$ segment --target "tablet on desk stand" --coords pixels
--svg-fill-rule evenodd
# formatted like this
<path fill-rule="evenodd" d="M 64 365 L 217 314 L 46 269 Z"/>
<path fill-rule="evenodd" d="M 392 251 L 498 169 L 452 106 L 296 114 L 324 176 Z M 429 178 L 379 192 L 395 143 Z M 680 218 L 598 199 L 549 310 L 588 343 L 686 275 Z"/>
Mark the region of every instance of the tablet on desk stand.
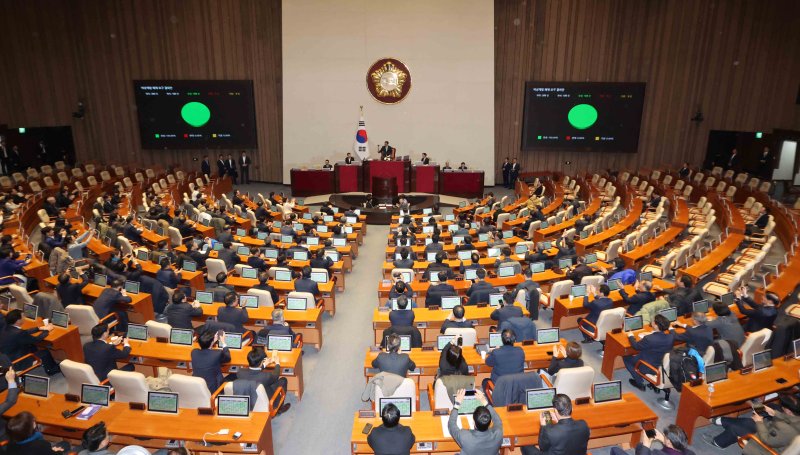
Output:
<path fill-rule="evenodd" d="M 92 405 L 109 406 L 110 386 L 101 385 L 81 384 L 81 403 Z"/>
<path fill-rule="evenodd" d="M 754 372 L 762 371 L 772 366 L 771 351 L 767 350 L 753 354 L 753 361 L 752 363 Z"/>
<path fill-rule="evenodd" d="M 595 403 L 603 403 L 621 400 L 621 381 L 611 381 L 609 382 L 597 383 L 593 384 L 593 399 Z"/>
<path fill-rule="evenodd" d="M 149 391 L 147 401 L 147 411 L 151 412 L 175 414 L 178 414 L 178 394 L 169 392 L 159 392 Z"/>
<path fill-rule="evenodd" d="M 30 374 L 26 374 L 21 378 L 23 379 L 22 390 L 25 394 L 46 398 L 49 398 L 49 378 Z"/>
<path fill-rule="evenodd" d="M 291 335 L 268 335 L 267 340 L 267 350 L 270 351 L 275 350 L 283 352 L 288 352 L 292 350 L 292 344 L 293 340 Z"/>
<path fill-rule="evenodd" d="M 63 328 L 67 328 L 69 324 L 69 317 L 68 313 L 54 310 L 51 313 L 51 318 L 50 322 L 55 326 Z"/>
<path fill-rule="evenodd" d="M 727 365 L 724 361 L 716 363 L 705 365 L 705 383 L 710 384 L 726 380 L 727 378 Z"/>
<path fill-rule="evenodd" d="M 217 415 L 227 417 L 248 417 L 250 412 L 250 396 L 224 395 L 219 395 L 217 398 Z"/>
<path fill-rule="evenodd" d="M 209 304 L 213 303 L 213 293 L 209 291 L 196 291 L 195 299 L 200 303 L 203 304 Z"/>
<path fill-rule="evenodd" d="M 528 411 L 541 410 L 551 408 L 553 407 L 553 400 L 556 394 L 556 388 L 541 388 L 537 389 L 526 389 L 526 406 Z"/>
<path fill-rule="evenodd" d="M 38 306 L 33 304 L 24 304 L 24 308 L 23 313 L 26 319 L 27 319 L 35 321 L 37 317 L 38 313 Z"/>
<path fill-rule="evenodd" d="M 254 308 L 258 308 L 258 296 L 247 294 L 249 295 L 239 295 L 239 306 L 241 307 L 253 309 Z"/>
<path fill-rule="evenodd" d="M 439 351 L 442 351 L 448 343 L 455 343 L 455 341 L 454 341 L 456 337 L 455 335 L 439 335 L 437 338 L 437 347 Z"/>
<path fill-rule="evenodd" d="M 390 403 L 395 405 L 400 412 L 400 418 L 410 418 L 412 415 L 412 406 L 411 397 L 397 397 L 395 398 L 379 398 L 378 407 L 382 414 L 383 408 Z"/>
<path fill-rule="evenodd" d="M 545 328 L 537 330 L 537 344 L 551 344 L 558 343 L 560 339 L 560 330 L 557 326 L 553 328 Z"/>
<path fill-rule="evenodd" d="M 189 329 L 184 329 L 172 328 L 170 331 L 170 335 L 169 342 L 172 344 L 185 345 L 189 346 L 192 345 L 194 332 Z"/>
<path fill-rule="evenodd" d="M 147 341 L 148 337 L 148 329 L 146 325 L 128 323 L 127 337 L 132 340 Z"/>

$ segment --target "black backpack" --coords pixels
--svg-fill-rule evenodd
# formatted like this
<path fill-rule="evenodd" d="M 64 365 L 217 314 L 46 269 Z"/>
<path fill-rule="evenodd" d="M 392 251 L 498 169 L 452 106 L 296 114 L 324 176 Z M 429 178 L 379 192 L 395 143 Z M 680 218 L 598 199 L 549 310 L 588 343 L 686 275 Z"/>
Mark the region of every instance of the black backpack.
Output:
<path fill-rule="evenodd" d="M 695 380 L 699 377 L 699 366 L 696 358 L 689 354 L 689 349 L 685 347 L 679 347 L 672 350 L 669 355 L 669 372 L 668 376 L 670 381 L 675 389 L 680 392 L 682 389 L 683 383 Z"/>

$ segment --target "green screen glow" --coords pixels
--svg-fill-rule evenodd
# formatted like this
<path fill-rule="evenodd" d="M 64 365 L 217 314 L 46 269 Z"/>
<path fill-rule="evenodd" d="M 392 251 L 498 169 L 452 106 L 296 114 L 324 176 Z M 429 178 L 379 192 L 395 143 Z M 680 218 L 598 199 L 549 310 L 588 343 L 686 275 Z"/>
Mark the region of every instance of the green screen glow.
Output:
<path fill-rule="evenodd" d="M 181 116 L 186 123 L 194 127 L 201 127 L 209 121 L 211 113 L 207 106 L 199 102 L 189 102 L 182 107 L 181 112 Z"/>
<path fill-rule="evenodd" d="M 596 121 L 598 117 L 597 110 L 592 106 L 588 104 L 579 104 L 570 109 L 568 116 L 568 121 L 574 128 L 582 130 L 591 127 Z"/>

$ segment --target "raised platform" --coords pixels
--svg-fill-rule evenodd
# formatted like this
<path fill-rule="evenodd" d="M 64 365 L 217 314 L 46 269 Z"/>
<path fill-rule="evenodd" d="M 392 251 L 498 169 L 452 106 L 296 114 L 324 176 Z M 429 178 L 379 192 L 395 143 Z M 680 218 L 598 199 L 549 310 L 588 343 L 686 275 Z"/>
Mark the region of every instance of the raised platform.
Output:
<path fill-rule="evenodd" d="M 385 206 L 381 205 L 373 206 L 365 206 L 371 197 L 369 193 L 354 192 L 352 193 L 343 193 L 330 195 L 328 199 L 333 205 L 343 211 L 348 210 L 352 207 L 356 207 L 360 209 L 362 214 L 367 216 L 366 222 L 369 224 L 378 224 L 387 225 L 391 224 L 391 217 L 399 214 L 399 209 L 395 206 Z M 413 193 L 404 195 L 411 205 L 411 212 L 419 212 L 424 209 L 434 207 L 434 205 L 441 204 L 439 195 Z"/>

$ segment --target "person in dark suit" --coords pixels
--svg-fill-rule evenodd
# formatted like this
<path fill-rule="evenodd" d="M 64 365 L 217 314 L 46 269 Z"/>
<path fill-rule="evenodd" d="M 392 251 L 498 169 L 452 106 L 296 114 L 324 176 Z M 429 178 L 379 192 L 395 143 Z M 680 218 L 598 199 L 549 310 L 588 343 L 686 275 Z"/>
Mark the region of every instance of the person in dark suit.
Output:
<path fill-rule="evenodd" d="M 242 151 L 239 160 L 239 165 L 241 172 L 241 184 L 250 184 L 249 174 L 249 170 L 252 163 L 251 157 L 247 156 L 246 151 Z"/>
<path fill-rule="evenodd" d="M 238 295 L 234 292 L 229 292 L 224 298 L 224 306 L 218 308 L 217 321 L 231 324 L 237 332 L 243 333 L 247 330 L 243 326 L 249 321 L 249 316 L 246 308 L 238 308 L 236 305 L 238 301 Z"/>
<path fill-rule="evenodd" d="M 755 221 L 751 224 L 746 224 L 746 235 L 760 234 L 765 228 L 769 222 L 769 214 L 766 207 L 762 207 L 759 212 L 758 216 Z"/>
<path fill-rule="evenodd" d="M 551 413 L 552 421 L 548 424 L 545 419 L 544 413 L 540 413 L 540 431 L 538 449 L 534 446 L 526 446 L 521 449 L 523 455 L 570 455 L 587 453 L 588 442 L 590 437 L 590 430 L 588 424 L 583 420 L 575 420 L 571 418 L 572 408 L 572 401 L 566 394 L 557 394 L 553 399 L 553 407 L 555 412 Z"/>
<path fill-rule="evenodd" d="M 553 356 L 546 372 L 552 377 L 553 377 L 560 371 L 564 369 L 581 367 L 585 365 L 581 358 L 582 354 L 582 349 L 579 343 L 572 341 L 567 343 L 566 348 L 558 343 L 553 350 Z"/>
<path fill-rule="evenodd" d="M 329 257 L 325 255 L 325 249 L 320 249 L 315 252 L 314 257 L 312 257 L 309 264 L 311 268 L 319 268 L 324 269 L 330 271 L 330 269 L 334 264 L 333 260 Z"/>
<path fill-rule="evenodd" d="M 27 411 L 23 411 L 10 418 L 6 426 L 9 443 L 4 447 L 6 455 L 48 455 L 65 454 L 69 453 L 70 445 L 67 441 L 53 444 L 42 437 L 36 419 L 32 413 Z"/>
<path fill-rule="evenodd" d="M 15 380 L 16 374 L 13 368 L 9 366 L 4 376 L 4 379 L 7 384 L 7 393 L 4 401 L 0 405 L 0 416 L 4 415 L 6 412 L 16 404 L 20 390 Z M 7 438 L 6 431 L 6 421 L 0 418 L 0 440 L 4 440 Z"/>
<path fill-rule="evenodd" d="M 82 291 L 90 282 L 86 274 L 81 274 L 81 281 L 76 283 L 71 283 L 71 276 L 67 273 L 62 273 L 58 279 L 58 284 L 56 288 L 56 292 L 64 307 L 73 304 L 84 305 L 84 300 Z"/>
<path fill-rule="evenodd" d="M 525 356 L 523 349 L 514 345 L 516 338 L 512 330 L 506 328 L 501 334 L 502 346 L 490 352 L 486 358 L 486 365 L 492 367 L 491 378 L 492 382 L 496 383 L 498 378 L 504 375 L 510 374 L 521 373 L 524 371 Z M 483 390 L 486 389 L 487 380 L 485 378 Z"/>
<path fill-rule="evenodd" d="M 689 177 L 691 173 L 691 170 L 688 162 L 683 162 L 683 167 L 678 170 L 678 175 L 681 179 L 685 179 Z"/>
<path fill-rule="evenodd" d="M 181 279 L 181 274 L 176 272 L 171 268 L 171 264 L 168 258 L 162 258 L 160 264 L 160 270 L 156 274 L 156 278 L 160 283 L 166 287 L 175 290 L 178 286 Z"/>
<path fill-rule="evenodd" d="M 392 147 L 389 145 L 389 141 L 385 141 L 383 146 L 379 147 L 380 160 L 384 160 L 391 159 L 392 153 Z"/>
<path fill-rule="evenodd" d="M 762 154 L 759 158 L 758 175 L 764 180 L 770 180 L 772 176 L 773 164 L 773 157 L 770 151 L 769 147 L 764 147 Z"/>
<path fill-rule="evenodd" d="M 515 297 L 520 290 L 525 290 L 526 294 L 526 305 L 532 320 L 538 320 L 540 303 L 539 304 L 540 294 L 540 288 L 538 283 L 532 280 L 532 271 L 529 267 L 523 271 L 523 273 L 525 280 L 516 286 L 513 292 Z"/>
<path fill-rule="evenodd" d="M 620 289 L 619 292 L 623 300 L 628 306 L 626 311 L 630 314 L 635 314 L 639 312 L 644 305 L 655 300 L 655 297 L 651 291 L 652 287 L 652 283 L 648 281 L 641 282 L 637 280 L 634 284 L 634 288 L 636 292 L 633 296 L 629 296 L 624 289 Z"/>
<path fill-rule="evenodd" d="M 312 294 L 315 298 L 320 296 L 320 292 L 317 283 L 311 279 L 311 274 L 312 270 L 310 266 L 304 266 L 302 270 L 302 275 L 300 279 L 295 280 L 294 285 L 295 291 L 302 292 L 308 292 Z"/>
<path fill-rule="evenodd" d="M 415 312 L 410 308 L 408 308 L 409 303 L 407 297 L 404 295 L 399 295 L 396 300 L 398 309 L 390 311 L 389 316 L 390 324 L 393 326 L 412 326 L 415 318 Z"/>
<path fill-rule="evenodd" d="M 659 286 L 655 285 L 652 288 L 653 291 L 666 294 L 671 306 L 676 307 L 679 315 L 687 315 L 692 313 L 693 309 L 692 303 L 704 299 L 703 295 L 699 286 L 694 287 L 693 282 L 691 277 L 687 275 L 682 275 L 676 282 L 676 287 L 671 289 L 664 289 Z"/>
<path fill-rule="evenodd" d="M 85 362 L 92 367 L 95 374 L 100 381 L 106 380 L 109 372 L 117 368 L 117 361 L 129 357 L 131 350 L 128 338 L 120 339 L 113 343 L 109 341 L 109 330 L 108 325 L 101 323 L 91 329 L 92 342 L 86 343 L 83 347 Z M 119 369 L 125 371 L 134 371 L 134 365 L 129 363 Z M 123 344 L 123 349 L 117 349 L 118 344 Z"/>
<path fill-rule="evenodd" d="M 205 155 L 202 162 L 201 163 L 201 173 L 205 176 L 210 177 L 211 171 L 211 166 L 208 155 Z"/>
<path fill-rule="evenodd" d="M 583 301 L 583 307 L 589 309 L 589 314 L 584 318 L 578 318 L 578 322 L 579 326 L 583 326 L 588 331 L 594 332 L 595 330 L 592 326 L 583 323 L 584 321 L 596 324 L 602 311 L 608 310 L 614 308 L 614 302 L 609 297 L 610 293 L 610 289 L 608 285 L 604 284 L 599 287 L 599 295 L 594 286 L 589 287 Z M 595 341 L 582 332 L 584 338 L 583 343 L 590 343 Z M 589 300 L 590 294 L 594 300 Z"/>
<path fill-rule="evenodd" d="M 192 318 L 202 316 L 203 312 L 200 303 L 196 301 L 190 304 L 185 293 L 179 290 L 173 293 L 172 298 L 172 304 L 166 307 L 165 312 L 169 325 L 174 328 L 193 329 Z"/>
<path fill-rule="evenodd" d="M 741 346 L 745 339 L 745 335 L 743 327 L 739 322 L 737 316 L 731 312 L 730 307 L 717 299 L 713 304 L 713 310 L 717 317 L 712 320 L 707 322 L 708 327 L 716 331 L 721 339 L 734 342 L 737 346 Z"/>
<path fill-rule="evenodd" d="M 345 164 L 352 164 L 355 160 L 354 156 L 353 158 L 351 154 L 351 153 L 348 152 L 346 155 L 345 160 Z"/>
<path fill-rule="evenodd" d="M 53 328 L 52 324 L 45 325 L 28 329 L 22 329 L 23 320 L 22 317 L 22 311 L 17 308 L 8 312 L 5 316 L 5 322 L 6 326 L 0 335 L 0 352 L 13 360 L 34 352 L 42 361 L 48 375 L 56 374 L 59 370 L 58 367 L 48 350 L 39 348 L 38 343 L 45 339 Z M 32 361 L 18 363 L 18 367 L 22 369 L 28 368 L 32 363 Z"/>
<path fill-rule="evenodd" d="M 416 364 L 410 358 L 408 354 L 398 353 L 401 346 L 401 340 L 399 335 L 393 334 L 388 337 L 386 344 L 386 352 L 381 352 L 372 362 L 372 367 L 377 369 L 381 372 L 387 372 L 396 374 L 406 378 L 407 372 L 416 370 Z"/>
<path fill-rule="evenodd" d="M 257 247 L 250 247 L 250 255 L 247 259 L 247 264 L 248 266 L 257 270 L 260 272 L 262 271 L 266 271 L 269 267 L 264 259 L 264 255 L 262 251 Z"/>
<path fill-rule="evenodd" d="M 704 355 L 708 347 L 712 345 L 714 341 L 713 336 L 713 329 L 706 325 L 707 318 L 705 313 L 697 312 L 691 315 L 695 326 L 689 326 L 686 324 L 679 324 L 686 330 L 682 333 L 678 333 L 673 329 L 669 330 L 676 340 L 686 342 L 689 347 L 695 348 L 700 355 Z"/>
<path fill-rule="evenodd" d="M 503 187 L 508 188 L 510 179 L 511 164 L 509 158 L 510 157 L 506 157 L 501 167 L 502 176 L 503 180 Z"/>
<path fill-rule="evenodd" d="M 109 287 L 104 289 L 92 305 L 98 318 L 102 319 L 112 312 L 116 311 L 118 321 L 117 330 L 126 333 L 128 321 L 127 312 L 123 309 L 117 309 L 117 305 L 126 305 L 131 303 L 132 299 L 127 294 L 123 288 L 124 282 L 120 279 L 114 279 Z"/>
<path fill-rule="evenodd" d="M 486 270 L 482 268 L 478 268 L 476 271 L 476 277 L 471 286 L 467 289 L 466 294 L 469 297 L 479 294 L 481 298 L 476 303 L 488 303 L 488 294 L 492 292 L 494 288 L 489 282 L 485 281 L 486 275 Z"/>
<path fill-rule="evenodd" d="M 278 302 L 279 298 L 277 293 L 274 287 L 269 284 L 269 276 L 267 272 L 260 272 L 258 276 L 259 284 L 252 288 L 269 292 L 271 296 L 274 303 Z"/>
<path fill-rule="evenodd" d="M 773 324 L 777 316 L 777 306 L 780 305 L 780 298 L 772 292 L 767 292 L 764 299 L 761 304 L 757 303 L 747 295 L 747 290 L 746 286 L 741 286 L 735 293 L 735 302 L 740 312 L 748 317 L 744 327 L 745 332 L 755 332 L 765 328 L 772 329 Z"/>
<path fill-rule="evenodd" d="M 383 424 L 373 429 L 367 437 L 367 442 L 376 455 L 402 455 L 409 454 L 415 443 L 415 436 L 410 428 L 399 423 L 400 419 L 400 410 L 392 403 L 388 403 L 381 411 L 381 417 Z"/>
<path fill-rule="evenodd" d="M 447 279 L 451 279 L 455 277 L 455 275 L 452 269 L 449 265 L 444 263 L 447 256 L 442 250 L 436 254 L 435 258 L 435 262 L 429 264 L 424 274 L 423 275 L 423 279 L 430 280 L 431 273 L 445 272 L 445 280 L 439 280 L 442 281 L 446 281 Z"/>
<path fill-rule="evenodd" d="M 442 349 L 440 354 L 439 367 L 437 373 L 437 377 L 440 377 L 452 375 L 469 375 L 469 368 L 463 355 L 462 348 L 463 341 L 461 337 L 454 339 L 455 343 L 449 341 Z"/>
<path fill-rule="evenodd" d="M 247 355 L 248 365 L 247 369 L 242 368 L 237 373 L 237 379 L 251 380 L 262 385 L 270 398 L 280 386 L 285 392 L 288 388 L 288 383 L 286 378 L 280 376 L 281 369 L 277 352 L 273 351 L 272 356 L 268 359 L 264 348 L 259 346 L 254 346 Z M 290 403 L 284 403 L 278 411 L 277 415 L 284 413 L 291 407 Z M 270 364 L 274 364 L 273 368 L 269 370 L 264 369 Z"/>
<path fill-rule="evenodd" d="M 667 426 L 663 434 L 660 430 L 655 430 L 656 434 L 654 438 L 650 439 L 646 434 L 642 435 L 643 440 L 636 445 L 635 450 L 635 455 L 694 455 L 694 453 L 689 447 L 688 439 L 683 429 L 675 424 Z M 610 455 L 626 455 L 625 451 L 618 447 L 612 447 Z M 651 446 L 653 441 L 659 441 L 664 449 L 653 449 Z M 746 449 L 744 453 L 749 453 Z"/>
<path fill-rule="evenodd" d="M 458 429 L 459 409 L 467 392 L 463 388 L 457 391 L 448 422 L 448 430 L 461 449 L 461 455 L 478 455 L 499 453 L 503 440 L 503 423 L 493 406 L 489 403 L 482 391 L 476 389 L 475 397 L 480 404 L 472 414 L 475 429 Z M 495 424 L 490 428 L 491 423 Z"/>
<path fill-rule="evenodd" d="M 490 315 L 491 319 L 498 322 L 498 326 L 507 320 L 514 317 L 523 317 L 523 310 L 519 307 L 514 305 L 514 293 L 506 293 L 503 297 L 503 305 L 499 308 L 494 310 Z"/>
<path fill-rule="evenodd" d="M 440 330 L 440 333 L 444 334 L 448 328 L 469 328 L 473 327 L 471 322 L 465 319 L 465 308 L 461 305 L 456 305 L 452 310 L 451 314 L 443 323 Z"/>
<path fill-rule="evenodd" d="M 224 338 L 220 337 L 217 331 L 206 330 L 199 334 L 197 341 L 200 347 L 199 349 L 193 349 L 191 353 L 191 359 L 193 368 L 192 375 L 196 377 L 200 377 L 204 379 L 208 387 L 209 391 L 214 392 L 222 383 L 224 379 L 222 374 L 221 365 L 230 362 L 231 358 L 229 350 L 224 344 Z M 221 349 L 211 349 L 211 346 L 218 343 Z"/>
<path fill-rule="evenodd" d="M 414 260 L 409 258 L 409 250 L 405 248 L 399 249 L 400 259 L 393 260 L 393 266 L 396 268 L 413 268 Z"/>
<path fill-rule="evenodd" d="M 228 156 L 224 163 L 225 165 L 225 173 L 230 176 L 234 185 L 238 184 L 237 183 L 237 179 L 238 175 L 237 170 L 237 162 L 232 156 L 232 154 L 228 154 Z"/>
<path fill-rule="evenodd" d="M 671 333 L 667 332 L 670 326 L 669 320 L 661 314 L 657 314 L 653 319 L 651 324 L 654 331 L 638 340 L 631 331 L 627 335 L 633 349 L 638 351 L 638 354 L 630 356 L 623 357 L 624 364 L 631 376 L 629 383 L 635 387 L 642 391 L 646 390 L 646 386 L 643 379 L 635 372 L 635 365 L 640 359 L 659 369 L 662 364 L 664 355 L 672 350 L 674 343 L 674 337 Z M 647 372 L 648 368 L 642 367 L 643 372 Z"/>
<path fill-rule="evenodd" d="M 326 159 L 324 165 L 323 163 L 322 169 L 327 170 L 333 170 L 333 166 L 330 162 L 330 160 Z"/>
<path fill-rule="evenodd" d="M 271 334 L 276 335 L 290 335 L 294 338 L 295 334 L 291 327 L 285 322 L 284 309 L 276 308 L 271 312 L 272 323 L 266 326 L 258 332 L 258 336 L 264 338 Z"/>
<path fill-rule="evenodd" d="M 516 181 L 519 175 L 521 169 L 516 157 L 512 160 L 511 167 L 509 173 L 509 177 L 508 188 L 513 189 Z"/>
<path fill-rule="evenodd" d="M 592 268 L 585 264 L 585 258 L 582 256 L 577 256 L 577 265 L 571 270 L 566 274 L 566 279 L 571 280 L 577 285 L 581 283 L 582 279 L 587 276 L 590 276 L 594 274 Z"/>
<path fill-rule="evenodd" d="M 441 297 L 446 296 L 453 296 L 458 295 L 454 287 L 446 282 L 447 278 L 447 272 L 443 271 L 438 272 L 439 283 L 429 286 L 426 296 L 425 303 L 426 307 L 435 306 L 441 306 Z"/>
<path fill-rule="evenodd" d="M 421 162 L 424 165 L 429 165 L 430 163 L 430 159 L 427 155 L 426 153 L 422 153 Z"/>
<path fill-rule="evenodd" d="M 239 263 L 239 257 L 236 251 L 232 247 L 232 242 L 227 241 L 223 243 L 223 249 L 218 251 L 218 259 L 222 260 L 225 264 L 227 270 L 230 271 L 234 269 L 235 265 Z"/>
<path fill-rule="evenodd" d="M 128 216 L 125 221 L 125 225 L 123 229 L 123 236 L 132 242 L 139 244 L 143 244 L 142 233 L 142 229 L 137 228 L 133 223 L 133 216 Z"/>

